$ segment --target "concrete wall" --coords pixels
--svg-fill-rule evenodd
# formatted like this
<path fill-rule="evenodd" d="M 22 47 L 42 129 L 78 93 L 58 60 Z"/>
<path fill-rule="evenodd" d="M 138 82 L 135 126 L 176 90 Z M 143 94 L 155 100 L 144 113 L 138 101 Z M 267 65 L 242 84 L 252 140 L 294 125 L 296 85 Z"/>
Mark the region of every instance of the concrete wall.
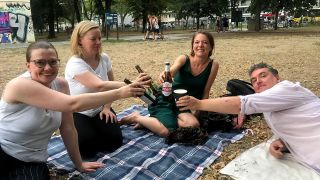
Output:
<path fill-rule="evenodd" d="M 31 15 L 31 11 L 30 0 L 1 0 L 0 3 L 0 43 L 13 43 L 17 42 L 22 43 L 35 41 L 34 31 L 33 26 Z"/>

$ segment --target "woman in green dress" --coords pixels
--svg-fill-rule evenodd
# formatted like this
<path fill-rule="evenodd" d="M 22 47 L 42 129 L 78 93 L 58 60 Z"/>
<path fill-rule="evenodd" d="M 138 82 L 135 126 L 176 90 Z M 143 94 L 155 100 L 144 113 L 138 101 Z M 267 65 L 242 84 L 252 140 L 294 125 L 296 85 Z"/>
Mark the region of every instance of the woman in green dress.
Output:
<path fill-rule="evenodd" d="M 191 50 L 190 55 L 179 55 L 170 68 L 170 72 L 173 78 L 172 90 L 179 89 L 185 89 L 188 91 L 188 95 L 201 99 L 205 99 L 209 98 L 209 93 L 212 85 L 216 77 L 219 68 L 219 64 L 210 58 L 214 49 L 214 40 L 212 35 L 207 32 L 198 32 L 194 34 L 191 43 Z M 135 124 L 136 127 L 145 127 L 161 137 L 166 137 L 174 130 L 178 127 L 199 127 L 200 124 L 197 118 L 198 112 L 180 111 L 176 106 L 175 101 L 172 97 L 169 101 L 164 100 L 161 94 L 157 99 L 157 104 L 147 107 L 150 113 L 150 117 L 142 116 L 137 112 L 135 112 L 124 118 L 119 122 L 122 124 Z M 164 82 L 164 71 L 160 75 L 160 82 Z"/>

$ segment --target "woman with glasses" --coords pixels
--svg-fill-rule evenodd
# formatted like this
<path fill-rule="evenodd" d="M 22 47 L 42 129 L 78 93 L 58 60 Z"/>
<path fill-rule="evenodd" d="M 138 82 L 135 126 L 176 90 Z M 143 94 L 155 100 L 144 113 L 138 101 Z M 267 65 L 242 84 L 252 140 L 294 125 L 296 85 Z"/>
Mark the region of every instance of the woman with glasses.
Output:
<path fill-rule="evenodd" d="M 144 91 L 143 82 L 139 83 L 135 83 L 121 88 L 106 92 L 85 94 L 70 96 L 69 89 L 67 81 L 57 77 L 59 66 L 59 62 L 57 51 L 50 43 L 43 41 L 39 41 L 29 45 L 26 54 L 26 61 L 27 71 L 18 77 L 10 81 L 4 89 L 0 103 L 0 179 L 49 179 L 49 171 L 46 162 L 48 157 L 47 150 L 48 143 L 53 132 L 59 129 L 64 142 L 70 157 L 78 171 L 83 172 L 91 172 L 105 165 L 98 162 L 83 162 L 80 155 L 78 146 L 77 133 L 73 121 L 72 112 L 76 111 L 80 111 L 102 105 L 118 99 L 123 98 L 142 95 Z"/>
<path fill-rule="evenodd" d="M 71 37 L 71 49 L 73 56 L 68 61 L 65 70 L 65 78 L 69 83 L 71 95 L 78 95 L 84 93 L 88 93 L 106 91 L 119 88 L 126 84 L 123 82 L 114 81 L 114 77 L 110 58 L 106 53 L 102 53 L 101 40 L 101 32 L 98 24 L 90 21 L 81 21 L 75 28 Z M 121 146 L 123 142 L 122 133 L 119 124 L 117 123 L 116 114 L 111 107 L 111 103 L 107 103 L 102 106 L 83 111 L 78 111 L 73 114 L 75 122 L 75 126 L 78 132 L 78 138 L 81 155 L 86 157 L 90 157 L 101 151 L 105 151 L 112 152 Z M 145 74 L 140 74 L 136 81 L 150 80 L 150 77 Z"/>

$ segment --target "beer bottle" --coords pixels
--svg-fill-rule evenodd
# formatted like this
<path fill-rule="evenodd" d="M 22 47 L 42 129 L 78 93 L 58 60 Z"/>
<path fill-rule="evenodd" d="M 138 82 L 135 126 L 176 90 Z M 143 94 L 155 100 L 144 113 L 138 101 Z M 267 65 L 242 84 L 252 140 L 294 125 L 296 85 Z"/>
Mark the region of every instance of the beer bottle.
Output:
<path fill-rule="evenodd" d="M 157 96 L 158 94 L 158 90 L 157 92 L 158 86 L 151 78 L 150 88 L 154 96 Z M 139 65 L 136 65 L 135 67 L 139 73 L 144 73 L 144 72 Z"/>
<path fill-rule="evenodd" d="M 150 105 L 154 104 L 156 102 L 156 98 L 152 93 L 148 93 L 146 90 L 143 95 L 139 97 L 139 98 L 147 104 Z M 124 81 L 126 84 L 130 84 L 133 83 L 129 80 L 125 78 Z"/>
<path fill-rule="evenodd" d="M 170 64 L 171 63 L 167 62 L 165 64 L 165 76 L 164 81 L 162 85 L 162 92 L 164 100 L 169 101 L 172 96 L 172 79 L 170 71 Z"/>

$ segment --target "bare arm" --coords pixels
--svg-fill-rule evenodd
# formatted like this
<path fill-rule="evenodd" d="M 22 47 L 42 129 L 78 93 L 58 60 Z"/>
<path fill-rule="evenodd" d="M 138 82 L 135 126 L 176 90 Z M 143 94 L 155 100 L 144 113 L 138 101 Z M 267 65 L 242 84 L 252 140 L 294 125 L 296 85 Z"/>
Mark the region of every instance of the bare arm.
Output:
<path fill-rule="evenodd" d="M 82 84 L 83 85 L 89 88 L 99 92 L 102 91 L 110 90 L 119 88 L 125 85 L 125 84 L 126 83 L 122 82 L 113 81 L 114 79 L 112 71 L 111 73 L 108 73 L 108 75 L 110 74 L 111 76 L 112 77 L 107 76 L 110 78 L 110 81 L 104 81 L 99 78 L 94 74 L 88 71 L 85 72 L 80 74 L 75 75 L 74 78 L 76 80 Z"/>
<path fill-rule="evenodd" d="M 135 83 L 122 87 L 118 89 L 112 90 L 106 92 L 92 93 L 88 93 L 79 95 L 71 96 L 51 89 L 33 80 L 28 79 L 24 78 L 16 78 L 8 83 L 4 91 L 3 96 L 4 100 L 9 103 L 23 103 L 42 108 L 49 109 L 57 111 L 66 112 L 75 112 L 93 108 L 112 102 L 121 98 L 133 97 L 141 96 L 145 90 L 142 86 L 147 84 L 149 82 L 139 82 Z M 67 84 L 66 80 L 61 80 L 63 84 Z"/>
<path fill-rule="evenodd" d="M 62 119 L 60 129 L 60 133 L 61 135 L 67 150 L 72 161 L 77 169 L 82 172 L 90 172 L 95 171 L 95 169 L 99 168 L 104 166 L 104 164 L 97 162 L 87 162 L 83 163 L 81 157 L 79 150 L 78 141 L 78 135 L 76 129 L 74 125 L 73 117 L 71 112 L 63 112 L 62 115 Z M 63 81 L 61 81 L 62 92 L 66 94 L 70 94 L 68 84 L 63 83 Z"/>
<path fill-rule="evenodd" d="M 98 162 L 83 162 L 79 151 L 78 140 L 78 135 L 74 125 L 73 117 L 71 112 L 65 112 L 63 113 L 62 114 L 62 120 L 60 128 L 60 133 L 61 135 L 69 155 L 76 168 L 81 172 L 92 172 L 96 170 L 98 168 L 100 168 L 106 166 L 102 163 Z"/>
<path fill-rule="evenodd" d="M 202 99 L 208 99 L 209 97 L 210 90 L 216 78 L 218 71 L 219 67 L 219 63 L 215 62 L 213 62 L 211 69 L 211 71 L 208 79 L 204 90 Z"/>
<path fill-rule="evenodd" d="M 173 64 L 170 68 L 170 72 L 172 77 L 174 77 L 174 76 L 179 69 L 185 64 L 186 60 L 186 56 L 184 55 L 179 55 L 181 56 L 177 57 Z M 159 79 L 160 83 L 163 83 L 164 81 L 165 73 L 164 71 L 160 73 Z"/>
<path fill-rule="evenodd" d="M 186 107 L 180 109 L 183 110 L 188 110 L 186 109 L 194 110 L 209 111 L 222 113 L 229 114 L 239 114 L 240 112 L 240 105 L 241 105 L 240 101 L 240 97 L 236 96 L 230 97 L 225 97 L 213 99 L 207 99 L 199 100 L 191 96 L 186 96 L 179 98 L 180 99 L 176 102 L 178 106 L 184 106 Z"/>

